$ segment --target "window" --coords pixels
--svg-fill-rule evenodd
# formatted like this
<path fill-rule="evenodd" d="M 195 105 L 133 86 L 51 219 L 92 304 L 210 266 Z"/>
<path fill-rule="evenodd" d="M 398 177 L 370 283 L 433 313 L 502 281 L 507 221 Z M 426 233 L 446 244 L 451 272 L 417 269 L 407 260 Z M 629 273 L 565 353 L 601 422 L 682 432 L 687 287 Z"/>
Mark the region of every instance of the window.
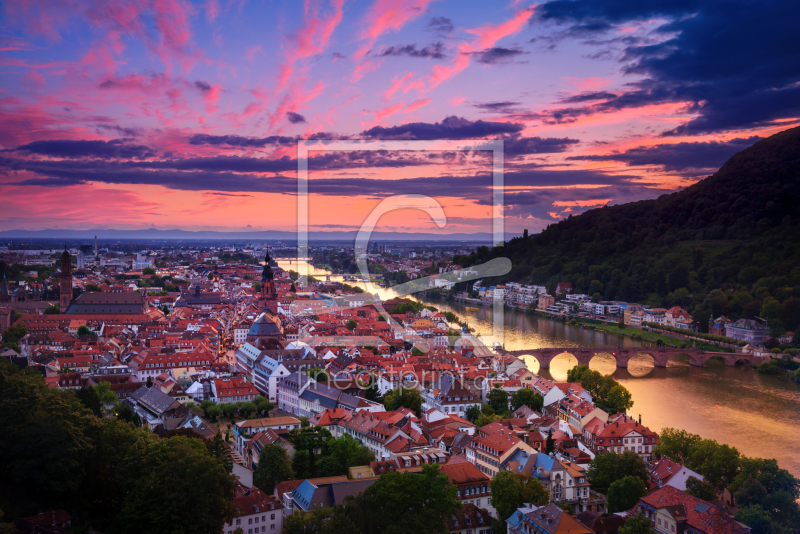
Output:
<path fill-rule="evenodd" d="M 257 516 L 255 519 L 255 523 L 258 523 L 259 522 L 259 518 Z"/>
<path fill-rule="evenodd" d="M 253 522 L 252 518 L 249 518 L 248 523 L 248 524 L 252 524 Z"/>
<path fill-rule="evenodd" d="M 274 520 L 275 518 L 275 514 L 271 514 L 271 519 Z"/>

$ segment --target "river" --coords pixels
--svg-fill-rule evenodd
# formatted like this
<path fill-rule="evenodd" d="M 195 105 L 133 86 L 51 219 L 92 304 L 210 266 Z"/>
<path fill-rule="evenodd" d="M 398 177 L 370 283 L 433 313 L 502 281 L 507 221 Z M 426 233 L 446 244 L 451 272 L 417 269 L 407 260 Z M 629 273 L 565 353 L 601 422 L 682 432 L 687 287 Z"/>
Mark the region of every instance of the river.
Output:
<path fill-rule="evenodd" d="M 647 355 L 632 358 L 627 369 L 617 367 L 612 356 L 597 355 L 589 366 L 605 374 L 611 374 L 633 394 L 634 406 L 630 413 L 635 416 L 641 414 L 643 423 L 656 432 L 665 427 L 676 427 L 735 447 L 746 456 L 776 458 L 781 466 L 800 479 L 800 388 L 782 377 L 760 375 L 746 367 L 728 367 L 722 361 L 710 360 L 705 367 L 691 367 L 686 359 L 669 360 L 667 368 L 655 368 Z M 640 346 L 644 344 L 622 336 L 578 327 L 513 311 L 505 311 L 504 316 L 504 347 L 509 350 L 555 347 L 604 346 Z M 462 303 L 430 302 L 443 311 L 451 311 L 466 319 L 487 346 L 493 346 L 491 308 L 468 306 Z M 541 370 L 541 375 L 560 381 L 564 380 L 569 369 L 578 362 L 572 357 L 564 354 L 553 360 L 549 370 Z M 526 364 L 534 372 L 540 372 L 538 363 L 533 357 L 525 357 Z M 390 288 L 380 290 L 379 295 L 383 300 L 396 296 Z M 309 274 L 323 276 L 328 272 L 309 266 Z M 341 281 L 341 277 L 331 276 L 332 280 Z M 287 269 L 295 268 L 285 263 Z"/>

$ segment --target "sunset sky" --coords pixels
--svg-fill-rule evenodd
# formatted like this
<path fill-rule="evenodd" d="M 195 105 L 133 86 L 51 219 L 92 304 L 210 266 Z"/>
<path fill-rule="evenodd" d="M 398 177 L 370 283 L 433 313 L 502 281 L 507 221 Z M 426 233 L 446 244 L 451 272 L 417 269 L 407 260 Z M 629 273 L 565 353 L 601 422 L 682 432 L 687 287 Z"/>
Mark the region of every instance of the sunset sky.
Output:
<path fill-rule="evenodd" d="M 449 221 L 443 232 L 491 232 L 491 153 L 458 149 L 465 139 L 505 140 L 505 218 L 508 232 L 537 231 L 560 218 L 606 204 L 657 197 L 709 175 L 730 156 L 761 138 L 796 125 L 800 116 L 800 3 L 760 2 L 586 0 L 542 2 L 342 1 L 311 2 L 135 0 L 5 1 L 0 21 L 0 229 L 77 229 L 294 230 L 296 222 L 297 139 L 387 139 L 432 141 L 429 152 L 314 152 L 310 161 L 311 230 L 356 230 L 372 208 L 389 194 L 430 194 L 443 205 Z M 434 231 L 436 226 L 423 213 L 406 211 L 384 216 L 380 231 Z"/>

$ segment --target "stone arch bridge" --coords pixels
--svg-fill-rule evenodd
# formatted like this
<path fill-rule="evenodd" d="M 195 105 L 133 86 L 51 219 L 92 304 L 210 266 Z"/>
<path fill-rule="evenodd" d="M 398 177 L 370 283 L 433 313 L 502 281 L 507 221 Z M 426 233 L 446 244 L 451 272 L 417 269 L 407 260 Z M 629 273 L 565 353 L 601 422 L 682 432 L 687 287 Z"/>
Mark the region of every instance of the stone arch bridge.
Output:
<path fill-rule="evenodd" d="M 569 354 L 574 356 L 580 365 L 588 365 L 595 356 L 602 354 L 611 355 L 616 361 L 618 367 L 627 368 L 629 359 L 637 354 L 645 354 L 652 357 L 655 367 L 666 367 L 668 359 L 678 354 L 687 354 L 690 358 L 690 365 L 703 367 L 709 359 L 716 357 L 722 358 L 728 366 L 734 366 L 741 362 L 749 364 L 757 364 L 762 362 L 767 358 L 750 354 L 714 352 L 686 348 L 682 349 L 661 347 L 574 347 L 570 348 L 546 348 L 506 351 L 509 355 L 518 356 L 532 356 L 536 358 L 542 369 L 548 369 L 552 360 L 562 354 Z"/>

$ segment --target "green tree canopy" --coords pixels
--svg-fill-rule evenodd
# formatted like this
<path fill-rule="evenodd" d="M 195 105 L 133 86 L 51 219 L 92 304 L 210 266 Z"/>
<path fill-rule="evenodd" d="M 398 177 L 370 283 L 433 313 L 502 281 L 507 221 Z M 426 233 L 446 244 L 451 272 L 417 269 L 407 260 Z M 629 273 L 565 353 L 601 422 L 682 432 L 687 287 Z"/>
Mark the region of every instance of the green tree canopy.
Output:
<path fill-rule="evenodd" d="M 508 411 L 509 395 L 506 391 L 495 385 L 487 395 L 487 404 L 492 407 L 497 414 L 504 414 Z"/>
<path fill-rule="evenodd" d="M 81 325 L 77 330 L 77 337 L 80 337 L 86 335 L 92 335 L 94 334 L 91 329 L 84 325 Z"/>
<path fill-rule="evenodd" d="M 224 522 L 235 512 L 232 503 L 235 480 L 227 471 L 226 464 L 199 439 L 179 436 L 162 439 L 120 417 L 100 418 L 79 399 L 80 394 L 93 399 L 94 409 L 100 411 L 102 388 L 95 387 L 65 391 L 48 389 L 41 375 L 22 371 L 4 361 L 0 361 L 0 442 L 0 479 L 14 487 L 14 492 L 4 496 L 20 518 L 42 509 L 63 508 L 81 517 L 83 525 L 109 533 L 146 532 L 174 532 L 176 510 L 192 510 L 180 520 L 185 532 L 219 534 Z"/>
<path fill-rule="evenodd" d="M 646 484 L 650 478 L 645 462 L 635 453 L 631 451 L 625 451 L 620 454 L 612 452 L 598 455 L 590 462 L 587 471 L 587 476 L 592 488 L 602 494 L 607 494 L 612 483 L 629 476 L 636 477 Z"/>
<path fill-rule="evenodd" d="M 447 532 L 446 519 L 457 509 L 461 508 L 461 504 L 456 498 L 456 486 L 450 484 L 447 476 L 439 471 L 438 465 L 424 465 L 421 473 L 406 473 L 392 472 L 382 475 L 379 480 L 354 499 L 351 508 L 355 505 L 359 508 L 359 513 L 351 515 L 360 531 L 366 533 L 377 532 L 393 534 Z"/>
<path fill-rule="evenodd" d="M 693 476 L 689 476 L 686 482 L 686 493 L 697 497 L 703 500 L 711 502 L 715 501 L 717 498 L 717 492 L 712 484 L 704 480 L 699 479 Z"/>
<path fill-rule="evenodd" d="M 544 399 L 542 395 L 530 388 L 521 388 L 511 394 L 511 399 L 512 410 L 516 410 L 522 406 L 526 405 L 533 410 L 537 412 L 541 411 L 543 407 Z"/>
<path fill-rule="evenodd" d="M 704 476 L 705 480 L 711 484 L 720 492 L 727 488 L 733 481 L 739 471 L 741 460 L 738 450 L 725 444 L 720 444 L 713 440 L 706 439 L 699 442 L 694 448 L 687 461 L 686 465 Z"/>
<path fill-rule="evenodd" d="M 531 503 L 541 506 L 546 505 L 549 501 L 550 497 L 548 492 L 538 479 L 534 478 L 527 474 L 504 470 L 499 472 L 491 481 L 490 485 L 492 494 L 491 499 L 492 506 L 497 510 L 500 521 L 505 522 L 514 512 L 518 508 L 525 503 Z"/>
<path fill-rule="evenodd" d="M 662 430 L 659 436 L 658 443 L 654 450 L 655 455 L 667 457 L 680 464 L 685 464 L 697 445 L 702 439 L 699 435 L 689 433 L 685 430 L 667 427 Z"/>
<path fill-rule="evenodd" d="M 128 490 L 113 530 L 122 534 L 148 532 L 165 534 L 174 532 L 175 513 L 179 510 L 192 511 L 182 517 L 182 529 L 187 532 L 200 532 L 208 534 L 217 534 L 222 530 L 224 522 L 236 515 L 236 509 L 232 502 L 236 479 L 227 472 L 219 461 L 211 456 L 202 440 L 178 436 L 167 439 L 155 441 L 138 455 L 137 461 L 126 461 L 120 468 L 120 485 Z"/>
<path fill-rule="evenodd" d="M 652 527 L 652 521 L 640 513 L 636 516 L 627 518 L 624 525 L 619 529 L 619 534 L 656 534 L 656 531 Z"/>
<path fill-rule="evenodd" d="M 630 510 L 638 503 L 639 499 L 647 494 L 647 487 L 644 481 L 640 478 L 636 476 L 627 476 L 611 483 L 609 487 L 607 496 L 609 512 L 614 513 Z"/>
<path fill-rule="evenodd" d="M 293 480 L 294 474 L 292 468 L 292 461 L 285 449 L 276 443 L 272 443 L 264 446 L 259 457 L 259 461 L 256 469 L 253 475 L 253 484 L 267 494 L 272 494 L 276 485 L 281 482 L 288 480 Z"/>
<path fill-rule="evenodd" d="M 478 405 L 472 405 L 468 407 L 465 413 L 465 418 L 469 421 L 474 424 L 481 415 L 481 407 Z"/>
<path fill-rule="evenodd" d="M 401 387 L 394 390 L 390 393 L 384 396 L 384 406 L 387 411 L 393 411 L 403 407 L 415 412 L 417 417 L 421 417 L 422 399 L 420 391 L 415 388 L 405 387 Z"/>

